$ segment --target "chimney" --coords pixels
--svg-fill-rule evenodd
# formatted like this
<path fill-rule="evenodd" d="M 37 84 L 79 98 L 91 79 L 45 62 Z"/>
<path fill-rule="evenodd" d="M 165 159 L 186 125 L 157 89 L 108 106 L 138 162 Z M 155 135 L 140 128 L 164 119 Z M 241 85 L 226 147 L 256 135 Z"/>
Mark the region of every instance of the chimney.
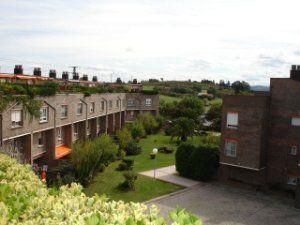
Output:
<path fill-rule="evenodd" d="M 97 76 L 93 76 L 92 81 L 94 82 L 98 82 L 98 80 Z"/>
<path fill-rule="evenodd" d="M 41 70 L 41 68 L 37 67 L 35 69 L 34 67 L 33 75 L 36 76 L 41 76 L 42 75 Z"/>
<path fill-rule="evenodd" d="M 62 79 L 64 80 L 68 80 L 69 79 L 69 75 L 68 72 L 64 71 L 62 74 Z"/>
<path fill-rule="evenodd" d="M 23 69 L 22 65 L 15 65 L 14 72 L 15 75 L 19 75 L 23 74 Z"/>
<path fill-rule="evenodd" d="M 300 65 L 292 65 L 290 73 L 290 78 L 297 81 L 300 81 Z"/>
<path fill-rule="evenodd" d="M 49 71 L 49 77 L 55 79 L 56 79 L 56 70 L 53 70 L 53 69 Z"/>
<path fill-rule="evenodd" d="M 79 74 L 77 73 L 73 73 L 73 80 L 79 80 Z"/>
<path fill-rule="evenodd" d="M 88 81 L 88 75 L 83 75 L 83 78 L 82 76 L 81 80 L 86 81 Z"/>

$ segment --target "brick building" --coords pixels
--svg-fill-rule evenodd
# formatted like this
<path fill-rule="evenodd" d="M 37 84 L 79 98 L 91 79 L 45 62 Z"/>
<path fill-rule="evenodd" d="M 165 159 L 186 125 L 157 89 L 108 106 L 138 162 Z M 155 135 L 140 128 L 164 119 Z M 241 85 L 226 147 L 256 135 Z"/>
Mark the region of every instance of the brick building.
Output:
<path fill-rule="evenodd" d="M 149 112 L 155 115 L 158 114 L 159 106 L 159 95 L 148 95 L 140 93 L 108 93 L 106 94 L 93 94 L 87 97 L 82 94 L 59 94 L 52 96 L 40 98 L 43 103 L 40 118 L 30 118 L 23 109 L 21 105 L 16 104 L 12 105 L 0 114 L 0 138 L 2 145 L 2 149 L 8 151 L 21 161 L 32 164 L 35 163 L 42 165 L 46 164 L 50 166 L 57 164 L 58 160 L 68 155 L 71 151 L 72 143 L 78 140 L 92 139 L 103 133 L 114 133 L 116 130 L 121 129 L 125 122 L 134 121 L 137 115 L 141 113 Z"/>
<path fill-rule="evenodd" d="M 270 92 L 255 93 L 252 95 L 223 95 L 222 118 L 222 127 L 220 161 L 220 178 L 223 180 L 233 180 L 260 187 L 274 186 L 289 190 L 295 190 L 300 183 L 300 66 L 292 66 L 290 78 L 270 78 Z"/>

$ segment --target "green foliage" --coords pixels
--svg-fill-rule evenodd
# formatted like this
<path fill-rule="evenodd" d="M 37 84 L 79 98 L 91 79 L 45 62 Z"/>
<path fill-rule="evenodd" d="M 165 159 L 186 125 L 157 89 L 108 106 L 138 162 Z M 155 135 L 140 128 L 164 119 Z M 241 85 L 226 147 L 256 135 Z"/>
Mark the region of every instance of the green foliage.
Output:
<path fill-rule="evenodd" d="M 136 155 L 140 154 L 142 150 L 141 147 L 142 146 L 139 146 L 137 142 L 133 140 L 131 140 L 127 145 L 126 150 L 126 154 L 129 155 Z"/>
<path fill-rule="evenodd" d="M 125 128 L 121 129 L 123 130 L 118 130 L 116 133 L 119 145 L 119 149 L 125 149 L 127 146 L 129 142 L 132 138 L 130 130 L 125 127 Z"/>
<path fill-rule="evenodd" d="M 142 124 L 143 123 L 141 123 L 138 121 L 137 121 L 133 123 L 131 128 L 131 132 L 132 138 L 136 140 L 138 139 L 146 136 L 146 133 L 144 128 Z"/>
<path fill-rule="evenodd" d="M 145 131 L 149 136 L 149 134 L 153 134 L 158 131 L 158 129 L 159 125 L 154 116 L 150 113 L 142 113 L 144 114 L 139 114 L 137 118 L 137 121 L 140 122 L 143 126 L 145 130 Z"/>
<path fill-rule="evenodd" d="M 210 108 L 206 114 L 206 120 L 211 122 L 210 129 L 214 131 L 219 132 L 221 131 L 221 118 L 222 108 L 222 104 L 221 102 L 217 102 L 213 104 L 212 104 Z"/>
<path fill-rule="evenodd" d="M 181 141 L 186 141 L 188 137 L 193 136 L 194 134 L 196 125 L 192 119 L 185 117 L 181 117 L 177 119 L 172 123 L 170 131 L 172 138 L 175 137 L 177 137 L 181 139 Z"/>
<path fill-rule="evenodd" d="M 235 94 L 239 94 L 243 92 L 250 92 L 250 86 L 247 82 L 243 81 L 235 81 L 231 86 L 235 93 Z"/>
<path fill-rule="evenodd" d="M 219 147 L 213 144 L 202 144 L 197 147 L 193 145 L 189 144 L 181 144 L 178 148 L 176 154 L 176 169 L 182 176 L 198 180 L 206 181 L 212 178 L 216 172 L 218 167 L 219 159 L 218 153 Z"/>
<path fill-rule="evenodd" d="M 192 166 L 191 162 L 190 157 L 196 148 L 194 145 L 186 143 L 182 143 L 178 148 L 175 155 L 175 161 L 176 169 L 180 174 L 182 176 L 186 177 L 190 177 L 191 169 L 192 171 Z"/>
<path fill-rule="evenodd" d="M 119 165 L 117 169 L 117 170 L 121 171 L 126 170 L 132 170 L 134 166 L 134 159 L 126 158 L 125 157 Z"/>
<path fill-rule="evenodd" d="M 0 192 L 0 224 L 89 224 L 91 225 L 102 224 L 166 225 L 168 223 L 163 218 L 159 216 L 157 207 L 153 206 L 149 209 L 145 204 L 135 203 L 126 204 L 122 201 L 110 201 L 104 196 L 100 197 L 97 195 L 88 197 L 83 193 L 80 185 L 73 183 L 69 186 L 63 186 L 58 189 L 48 189 L 34 173 L 29 165 L 22 165 L 7 156 L 0 154 L 0 175 L 1 179 Z M 170 214 L 170 223 L 181 225 L 187 224 L 194 225 L 199 225 L 198 219 L 190 214 L 177 212 Z M 134 182 L 137 178 L 136 174 L 126 175 L 128 181 L 128 186 L 134 188 Z"/>
<path fill-rule="evenodd" d="M 181 224 L 190 225 L 192 224 L 197 225 L 202 225 L 203 223 L 194 215 L 190 213 L 186 213 L 184 209 L 178 208 L 177 211 L 169 213 L 169 217 L 177 224 Z"/>
<path fill-rule="evenodd" d="M 125 179 L 125 181 L 124 182 L 120 184 L 120 188 L 122 188 L 124 190 L 135 190 L 135 183 L 137 179 L 137 173 L 133 171 L 126 171 L 126 173 L 125 171 L 123 175 Z"/>
<path fill-rule="evenodd" d="M 43 96 L 51 96 L 56 94 L 59 90 L 59 85 L 57 83 L 51 82 L 46 82 L 45 84 L 38 86 L 38 95 Z"/>
<path fill-rule="evenodd" d="M 108 164 L 113 159 L 116 154 L 116 146 L 113 141 L 108 135 L 105 134 L 92 141 L 80 142 L 74 143 L 72 147 L 71 158 L 71 163 L 75 170 L 77 180 L 82 184 L 86 185 L 91 182 L 94 174 L 97 170 L 100 164 Z"/>
<path fill-rule="evenodd" d="M 140 92 L 144 94 L 150 95 L 154 95 L 158 94 L 158 90 L 156 89 L 152 89 L 154 90 L 141 90 Z"/>

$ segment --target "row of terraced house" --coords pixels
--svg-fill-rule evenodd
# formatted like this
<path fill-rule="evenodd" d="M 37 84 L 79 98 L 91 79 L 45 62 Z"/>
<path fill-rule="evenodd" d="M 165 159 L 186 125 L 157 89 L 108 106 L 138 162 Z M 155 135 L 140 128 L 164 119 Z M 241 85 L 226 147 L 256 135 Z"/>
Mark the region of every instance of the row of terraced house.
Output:
<path fill-rule="evenodd" d="M 72 150 L 72 143 L 78 140 L 83 140 L 92 139 L 104 133 L 112 134 L 117 130 L 122 128 L 125 122 L 130 122 L 135 120 L 138 114 L 146 113 L 158 114 L 159 106 L 159 96 L 140 93 L 108 93 L 104 94 L 93 94 L 87 97 L 82 94 L 57 94 L 53 96 L 45 97 L 40 97 L 43 103 L 40 112 L 40 118 L 32 118 L 23 110 L 22 105 L 16 104 L 9 106 L 0 116 L 0 135 L 2 148 L 14 154 L 15 157 L 26 163 L 51 166 L 57 164 L 58 160 L 67 156 Z"/>

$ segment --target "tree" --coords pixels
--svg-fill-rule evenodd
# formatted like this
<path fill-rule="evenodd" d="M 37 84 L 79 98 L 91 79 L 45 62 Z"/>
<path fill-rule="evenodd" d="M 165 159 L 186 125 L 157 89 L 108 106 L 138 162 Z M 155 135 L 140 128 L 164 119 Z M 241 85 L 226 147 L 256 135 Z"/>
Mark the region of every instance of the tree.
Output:
<path fill-rule="evenodd" d="M 243 81 L 242 82 L 240 81 L 235 81 L 231 86 L 235 93 L 236 94 L 238 94 L 242 92 L 249 92 L 250 90 L 250 86 L 247 82 Z"/>
<path fill-rule="evenodd" d="M 175 137 L 177 137 L 181 139 L 181 141 L 186 141 L 189 136 L 193 136 L 195 129 L 195 125 L 193 120 L 189 118 L 183 117 L 181 117 L 174 121 L 174 122 L 172 125 L 171 130 L 171 134 L 172 138 Z"/>
<path fill-rule="evenodd" d="M 123 150 L 125 149 L 132 138 L 130 130 L 126 129 L 128 128 L 123 128 L 122 130 L 118 130 L 116 134 L 117 134 L 119 146 L 119 148 Z"/>
<path fill-rule="evenodd" d="M 136 78 L 134 78 L 132 82 L 133 84 L 137 84 L 138 83 Z"/>
<path fill-rule="evenodd" d="M 219 132 L 221 131 L 221 118 L 222 104 L 221 102 L 217 102 L 217 103 L 212 104 L 205 117 L 207 121 L 211 122 L 210 129 L 211 127 L 211 130 Z"/>
<path fill-rule="evenodd" d="M 140 114 L 137 119 L 143 126 L 147 134 L 152 134 L 156 132 L 159 125 L 155 118 L 152 114 L 148 113 L 143 113 L 145 114 Z"/>
<path fill-rule="evenodd" d="M 121 78 L 118 77 L 116 81 L 117 84 L 122 84 L 123 83 L 121 79 Z"/>
<path fill-rule="evenodd" d="M 131 130 L 131 134 L 133 138 L 134 139 L 136 140 L 145 136 L 146 134 L 145 130 L 142 124 L 138 121 L 137 121 L 133 123 Z"/>

